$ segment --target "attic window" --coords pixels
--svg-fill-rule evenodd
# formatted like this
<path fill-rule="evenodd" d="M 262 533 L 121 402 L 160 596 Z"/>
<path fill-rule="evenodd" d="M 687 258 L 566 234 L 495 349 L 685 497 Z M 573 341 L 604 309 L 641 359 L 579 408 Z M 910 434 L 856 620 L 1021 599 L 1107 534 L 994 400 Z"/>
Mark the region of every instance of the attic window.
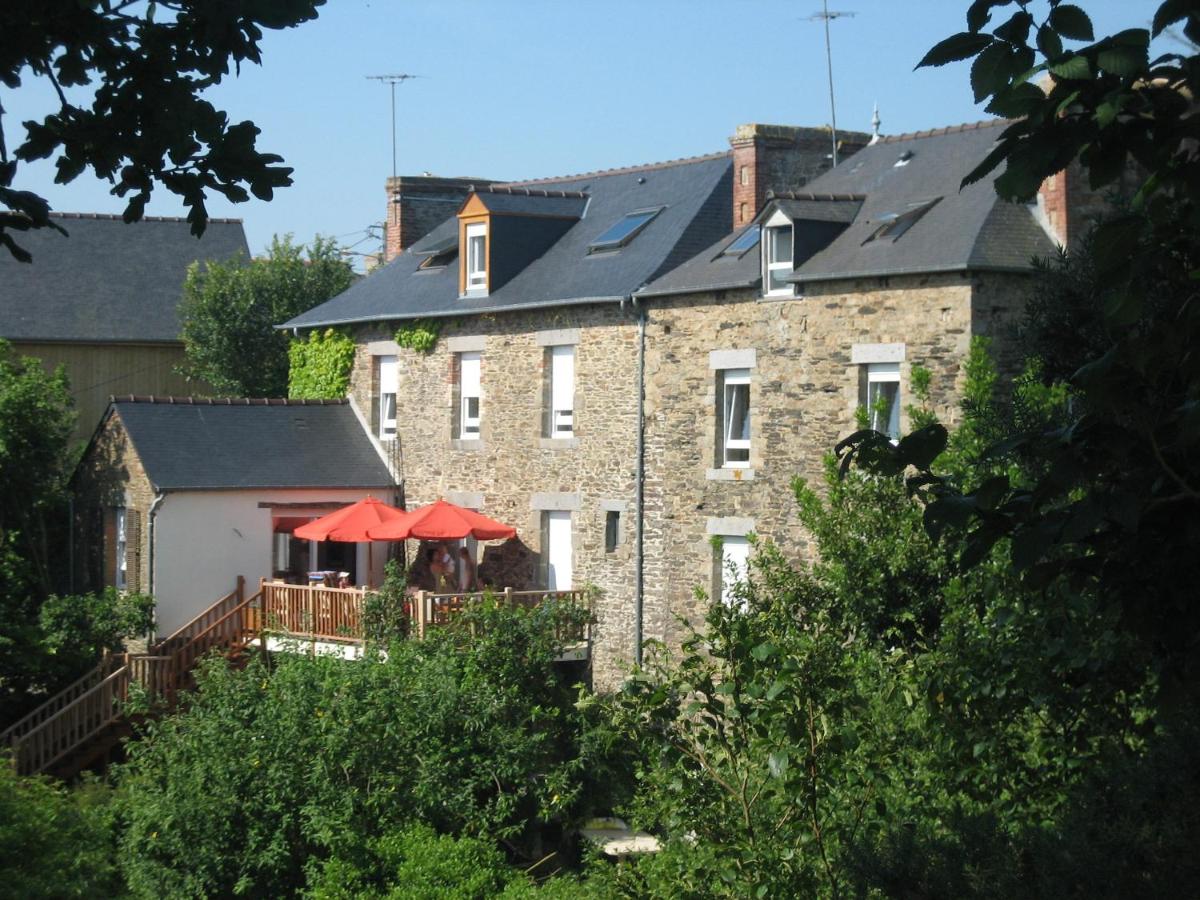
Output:
<path fill-rule="evenodd" d="M 902 167 L 907 165 L 915 155 L 912 150 L 905 150 L 900 156 L 893 167 Z"/>
<path fill-rule="evenodd" d="M 628 213 L 620 220 L 605 231 L 597 238 L 589 244 L 588 249 L 589 254 L 620 249 L 629 243 L 661 212 L 664 207 L 658 207 L 638 210 Z"/>
<path fill-rule="evenodd" d="M 913 205 L 903 213 L 889 213 L 879 216 L 875 221 L 879 223 L 877 228 L 863 241 L 864 245 L 873 241 L 889 238 L 894 241 L 904 234 L 943 198 L 938 197 L 932 200 Z"/>
<path fill-rule="evenodd" d="M 449 265 L 457 257 L 457 247 L 452 247 L 448 249 L 428 255 L 419 265 L 419 269 L 424 270 L 441 269 Z"/>
<path fill-rule="evenodd" d="M 487 291 L 487 226 L 483 223 L 471 223 L 466 226 L 466 258 L 467 262 L 466 277 L 466 291 Z"/>
<path fill-rule="evenodd" d="M 760 227 L 755 223 L 744 231 L 718 255 L 723 256 L 741 256 L 757 245 L 760 238 Z"/>

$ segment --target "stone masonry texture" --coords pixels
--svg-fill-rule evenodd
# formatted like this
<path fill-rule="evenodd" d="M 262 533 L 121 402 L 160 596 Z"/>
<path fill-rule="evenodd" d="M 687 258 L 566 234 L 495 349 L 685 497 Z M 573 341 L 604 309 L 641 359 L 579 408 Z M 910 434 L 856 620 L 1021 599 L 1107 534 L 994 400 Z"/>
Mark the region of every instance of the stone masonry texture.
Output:
<path fill-rule="evenodd" d="M 835 282 L 807 287 L 805 296 L 767 302 L 755 291 L 708 292 L 646 302 L 645 437 L 644 637 L 679 644 L 679 616 L 698 623 L 705 611 L 695 589 L 712 594 L 715 564 L 707 526 L 710 517 L 750 519 L 759 538 L 773 541 L 794 563 L 811 559 L 812 550 L 796 515 L 790 481 L 796 476 L 820 486 L 825 454 L 855 427 L 860 375 L 851 358 L 853 344 L 904 344 L 900 402 L 911 403 L 910 372 L 914 364 L 932 371 L 932 404 L 942 422 L 955 423 L 964 362 L 972 334 L 990 334 L 1000 366 L 1011 371 L 1021 360 L 1012 332 L 1027 281 L 1023 276 L 951 274 Z M 632 311 L 610 304 L 464 318 L 447 324 L 431 354 L 399 349 L 398 424 L 409 505 L 423 504 L 455 492 L 483 493 L 483 512 L 518 528 L 517 541 L 480 546 L 480 568 L 498 588 L 535 586 L 541 570 L 541 512 L 530 508 L 535 495 L 574 495 L 579 506 L 572 511 L 574 583 L 598 588 L 592 681 L 600 689 L 617 687 L 632 656 L 634 634 L 637 384 L 637 325 Z M 751 445 L 749 470 L 717 472 L 717 397 L 711 350 L 756 350 L 750 383 Z M 546 354 L 536 332 L 577 328 L 574 441 L 555 444 L 543 438 Z M 469 443 L 455 441 L 456 361 L 447 344 L 452 337 L 483 339 L 481 440 Z M 350 393 L 377 429 L 378 376 L 371 343 L 391 340 L 394 327 L 361 328 Z M 613 552 L 604 550 L 605 509 L 623 501 L 622 541 Z"/>

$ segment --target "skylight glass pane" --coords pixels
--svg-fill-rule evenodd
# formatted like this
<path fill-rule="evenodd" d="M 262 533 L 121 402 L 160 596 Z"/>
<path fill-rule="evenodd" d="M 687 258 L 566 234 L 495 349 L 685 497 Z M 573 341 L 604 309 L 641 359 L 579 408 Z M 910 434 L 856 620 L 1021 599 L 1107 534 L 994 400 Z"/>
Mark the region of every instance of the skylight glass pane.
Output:
<path fill-rule="evenodd" d="M 752 225 L 747 229 L 725 248 L 722 255 L 735 255 L 743 253 L 749 250 L 758 244 L 760 237 L 760 230 L 758 225 Z"/>
<path fill-rule="evenodd" d="M 628 214 L 604 232 L 589 245 L 589 251 L 616 249 L 628 243 L 653 219 L 657 216 L 662 208 L 636 211 Z"/>

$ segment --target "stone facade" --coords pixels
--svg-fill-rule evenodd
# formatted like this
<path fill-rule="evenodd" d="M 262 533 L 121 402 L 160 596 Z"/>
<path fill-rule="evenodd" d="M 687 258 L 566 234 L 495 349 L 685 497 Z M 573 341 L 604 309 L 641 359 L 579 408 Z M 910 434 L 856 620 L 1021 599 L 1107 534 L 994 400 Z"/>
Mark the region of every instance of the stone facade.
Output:
<path fill-rule="evenodd" d="M 594 676 L 599 684 L 619 681 L 620 664 L 633 658 L 633 602 L 635 575 L 633 528 L 637 419 L 637 325 L 630 313 L 615 303 L 449 320 L 429 355 L 395 346 L 394 328 L 364 327 L 357 335 L 358 347 L 351 380 L 351 396 L 379 434 L 379 356 L 396 355 L 398 372 L 397 423 L 400 442 L 386 441 L 404 479 L 409 507 L 443 498 L 470 506 L 517 529 L 516 541 L 480 545 L 477 561 L 481 578 L 499 588 L 540 587 L 544 579 L 543 513 L 556 509 L 571 512 L 574 586 L 598 588 Z M 545 432 L 548 347 L 575 341 L 574 437 L 549 438 Z M 479 440 L 462 440 L 456 437 L 458 352 L 480 348 L 482 397 Z M 605 550 L 605 520 L 614 510 L 620 518 L 620 540 L 613 550 Z"/>
<path fill-rule="evenodd" d="M 791 480 L 797 476 L 816 486 L 822 484 L 825 454 L 856 427 L 855 413 L 860 404 L 860 364 L 854 361 L 856 344 L 865 356 L 876 348 L 900 356 L 900 403 L 912 403 L 910 371 L 917 364 L 931 371 L 931 402 L 940 420 L 951 425 L 957 420 L 962 368 L 972 334 L 992 334 L 1001 364 L 1010 367 L 1020 358 L 1009 338 L 1024 288 L 1021 276 L 951 274 L 868 279 L 807 286 L 805 297 L 760 301 L 757 291 L 707 293 L 652 301 L 648 306 L 646 377 L 646 635 L 677 643 L 679 616 L 698 622 L 705 613 L 694 589 L 713 594 L 717 564 L 711 538 L 732 524 L 731 535 L 750 528 L 761 538 L 772 540 L 793 561 L 808 558 L 811 551 L 792 501 Z M 718 467 L 718 407 L 716 362 L 739 359 L 753 358 L 750 385 L 751 439 L 749 467 L 728 469 Z M 901 429 L 909 428 L 907 413 L 901 413 Z"/>
<path fill-rule="evenodd" d="M 148 551 L 148 523 L 155 492 L 118 414 L 114 413 L 100 426 L 73 478 L 74 502 L 72 591 L 81 592 L 116 585 L 116 555 L 117 539 L 115 510 L 124 507 L 126 518 L 126 586 L 129 591 L 148 593 L 150 589 L 150 555 Z M 94 539 L 97 534 L 103 536 L 99 542 Z"/>
<path fill-rule="evenodd" d="M 972 334 L 993 334 L 1002 363 L 1020 358 L 1007 338 L 1024 289 L 1022 276 L 948 274 L 869 279 L 810 286 L 805 296 L 764 302 L 756 291 L 709 292 L 641 302 L 646 317 L 645 400 L 644 637 L 678 642 L 677 615 L 697 621 L 704 614 L 694 590 L 713 591 L 714 563 L 711 535 L 732 522 L 774 542 L 794 561 L 811 552 L 795 512 L 790 486 L 794 475 L 819 485 L 826 453 L 855 426 L 861 364 L 854 357 L 881 345 L 901 354 L 901 403 L 911 403 L 909 374 L 914 364 L 930 369 L 932 403 L 942 422 L 955 422 L 964 361 Z M 378 432 L 378 356 L 397 355 L 399 374 L 397 417 L 408 501 L 418 505 L 442 497 L 474 507 L 517 528 L 517 541 L 480 547 L 480 574 L 498 587 L 523 588 L 541 583 L 542 511 L 554 508 L 572 511 L 574 585 L 599 588 L 592 677 L 598 687 L 614 687 L 633 655 L 636 578 L 637 324 L 634 309 L 608 304 L 465 318 L 447 325 L 428 356 L 397 347 L 387 327 L 364 328 L 359 334 L 351 392 Z M 751 359 L 751 461 L 745 469 L 724 469 L 718 461 L 716 363 Z M 546 345 L 575 340 L 575 435 L 569 440 L 548 439 L 544 431 Z M 457 350 L 481 349 L 482 415 L 479 441 L 455 438 Z M 620 541 L 611 552 L 604 545 L 607 513 L 619 515 Z"/>

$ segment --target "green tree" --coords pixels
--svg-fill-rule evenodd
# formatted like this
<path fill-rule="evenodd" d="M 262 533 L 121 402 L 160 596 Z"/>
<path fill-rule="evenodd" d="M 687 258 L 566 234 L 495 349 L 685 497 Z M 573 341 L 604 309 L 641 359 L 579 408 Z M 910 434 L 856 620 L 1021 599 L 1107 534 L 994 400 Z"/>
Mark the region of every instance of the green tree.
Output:
<path fill-rule="evenodd" d="M 529 612 L 486 608 L 467 613 L 461 628 L 439 629 L 422 641 L 395 641 L 387 652 L 353 663 L 331 658 L 279 655 L 271 671 L 257 659 L 243 671 L 231 671 L 223 659 L 213 658 L 201 672 L 199 688 L 182 714 L 149 725 L 144 739 L 129 746 L 130 761 L 121 778 L 126 828 L 122 837 L 122 865 L 137 896 L 292 895 L 304 889 L 326 859 L 338 858 L 366 873 L 379 870 L 376 840 L 422 823 L 442 834 L 474 838 L 517 856 L 539 858 L 538 843 L 584 811 L 586 762 L 573 689 L 559 678 L 554 661 L 561 649 L 554 634 L 563 612 L 549 607 Z"/>
<path fill-rule="evenodd" d="M 1019 1 L 998 27 L 985 31 L 995 11 L 1015 4 L 978 0 L 967 11 L 968 30 L 937 44 L 921 63 L 926 66 L 973 58 L 971 77 L 977 98 L 989 100 L 988 110 L 1014 119 L 987 160 L 966 181 L 1005 162 L 997 189 L 1013 199 L 1029 198 L 1041 182 L 1077 158 L 1095 190 L 1130 181 L 1137 187 L 1127 207 L 1118 207 L 1069 258 L 1053 262 L 1036 290 L 1053 302 L 1033 303 L 1025 334 L 1042 355 L 1046 380 L 1061 379 L 1072 400 L 1065 423 L 1012 431 L 992 447 L 991 458 L 1014 460 L 1031 479 L 1019 484 L 1004 475 L 972 483 L 933 464 L 947 437 L 938 425 L 913 433 L 893 448 L 876 435 L 860 431 L 839 448 L 846 466 L 857 460 L 876 471 L 897 473 L 913 465 L 910 488 L 924 498 L 930 534 L 964 530 L 969 535 L 959 563 L 973 566 L 999 541 L 1012 540 L 1011 564 L 1034 589 L 1064 577 L 1074 588 L 1101 591 L 1120 613 L 1120 628 L 1143 637 L 1167 669 L 1166 688 L 1189 685 L 1200 645 L 1200 610 L 1194 587 L 1200 577 L 1200 453 L 1200 371 L 1193 349 L 1200 337 L 1200 311 L 1193 296 L 1200 259 L 1200 168 L 1193 100 L 1200 88 L 1200 54 L 1149 56 L 1150 37 L 1178 23 L 1193 44 L 1200 38 L 1200 17 L 1193 3 L 1169 0 L 1158 7 L 1151 31 L 1134 28 L 1096 41 L 1083 9 L 1051 0 L 1039 18 L 1032 2 Z M 1033 84 L 1047 76 L 1045 92 Z M 1084 43 L 1067 50 L 1064 41 Z"/>
<path fill-rule="evenodd" d="M 159 0 L 144 4 L 64 0 L 9 0 L 0 6 L 0 82 L 13 91 L 32 79 L 45 79 L 54 89 L 59 106 L 40 121 L 22 122 L 23 136 L 11 152 L 0 120 L 0 244 L 25 262 L 31 258 L 16 242 L 12 233 L 51 225 L 45 199 L 17 188 L 19 163 L 55 156 L 57 182 L 69 183 L 87 168 L 114 184 L 112 194 L 127 198 L 125 221 L 139 220 L 156 184 L 182 197 L 194 234 L 202 234 L 207 221 L 206 198 L 211 190 L 236 203 L 255 197 L 269 201 L 275 189 L 291 184 L 291 169 L 277 165 L 283 158 L 256 150 L 259 129 L 249 120 L 231 124 L 228 115 L 201 96 L 244 63 L 260 63 L 262 30 L 287 28 L 315 18 L 324 0 L 259 0 L 253 3 L 212 3 L 199 0 Z M 74 100 L 80 87 L 91 89 L 84 101 Z"/>
<path fill-rule="evenodd" d="M 266 258 L 195 264 L 188 270 L 180 312 L 188 375 L 208 381 L 223 395 L 253 397 L 284 397 L 288 395 L 288 335 L 274 327 L 347 289 L 355 277 L 350 264 L 341 257 L 335 241 L 317 236 L 308 248 L 293 243 L 291 237 L 274 238 Z"/>
<path fill-rule="evenodd" d="M 0 898 L 10 900 L 61 900 L 65 898 L 121 897 L 126 895 L 117 862 L 115 808 L 111 790 L 91 780 L 69 791 L 44 779 L 20 778 L 7 763 L 0 766 Z"/>

